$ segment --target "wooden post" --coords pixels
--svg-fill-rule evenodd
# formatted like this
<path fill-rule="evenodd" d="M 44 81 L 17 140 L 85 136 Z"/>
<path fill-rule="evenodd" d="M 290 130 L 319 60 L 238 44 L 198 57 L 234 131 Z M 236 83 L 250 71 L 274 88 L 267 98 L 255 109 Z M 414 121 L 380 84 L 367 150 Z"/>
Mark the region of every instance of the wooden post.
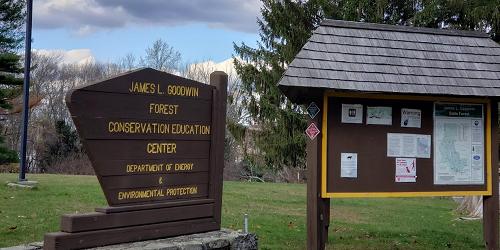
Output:
<path fill-rule="evenodd" d="M 212 177 L 214 178 L 210 187 L 211 197 L 214 197 L 215 202 L 214 217 L 220 228 L 221 220 L 222 187 L 223 180 L 224 158 L 224 149 L 226 118 L 227 91 L 228 81 L 228 75 L 221 71 L 216 71 L 210 74 L 210 85 L 215 86 L 216 88 L 215 98 L 213 98 L 214 104 L 213 102 L 214 107 L 212 117 L 216 119 L 215 124 L 216 128 L 211 130 L 216 132 L 212 135 L 214 136 L 213 145 L 216 150 L 213 154 L 213 158 L 214 162 L 213 167 L 210 171 L 214 171 L 216 173 Z"/>
<path fill-rule="evenodd" d="M 322 142 L 322 132 L 313 140 L 307 139 L 307 170 L 308 174 L 307 181 L 307 250 L 319 250 L 324 249 L 328 238 L 328 231 L 330 215 L 330 199 L 321 199 L 321 156 L 322 152 L 321 148 Z M 323 112 L 321 111 L 312 119 L 308 119 L 308 125 L 314 122 L 321 131 L 322 117 Z M 320 108 L 323 102 L 322 98 L 317 98 L 313 100 Z"/>
<path fill-rule="evenodd" d="M 492 163 L 491 165 L 492 169 L 492 196 L 483 196 L 483 230 L 486 249 L 493 250 L 499 250 L 499 186 L 498 165 L 499 161 L 498 157 L 499 151 L 497 140 L 498 126 L 498 100 L 493 99 L 491 105 L 491 131 L 492 139 L 491 137 Z"/>

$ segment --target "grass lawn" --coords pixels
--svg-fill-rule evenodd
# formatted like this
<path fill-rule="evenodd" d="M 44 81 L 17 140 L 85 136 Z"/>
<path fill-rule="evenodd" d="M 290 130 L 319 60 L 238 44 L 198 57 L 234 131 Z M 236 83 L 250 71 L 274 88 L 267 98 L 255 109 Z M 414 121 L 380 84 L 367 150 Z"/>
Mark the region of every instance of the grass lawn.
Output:
<path fill-rule="evenodd" d="M 398 198 L 396 199 L 336 199 L 332 201 L 332 215 L 329 234 L 329 249 L 442 249 L 446 248 L 459 249 L 483 249 L 481 221 L 455 221 L 458 216 L 454 211 L 456 204 L 450 198 Z M 106 203 L 95 176 L 41 175 L 27 175 L 28 179 L 39 181 L 38 190 L 25 190 L 8 188 L 4 182 L 16 180 L 17 174 L 0 174 L 0 247 L 4 247 L 42 240 L 45 232 L 58 231 L 60 214 L 90 212 L 96 207 L 105 206 Z M 306 186 L 299 184 L 224 182 L 222 221 L 223 227 L 241 229 L 243 214 L 249 213 L 249 230 L 258 234 L 260 249 L 305 249 L 306 229 L 305 223 L 306 215 Z"/>

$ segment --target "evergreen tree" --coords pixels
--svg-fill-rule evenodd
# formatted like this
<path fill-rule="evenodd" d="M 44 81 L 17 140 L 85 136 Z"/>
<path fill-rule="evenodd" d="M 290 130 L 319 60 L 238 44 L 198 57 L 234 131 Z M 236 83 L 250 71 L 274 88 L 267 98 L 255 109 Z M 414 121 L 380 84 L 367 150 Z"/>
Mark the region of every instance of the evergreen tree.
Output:
<path fill-rule="evenodd" d="M 17 50 L 21 47 L 23 40 L 23 35 L 22 26 L 24 22 L 24 1 L 16 0 L 0 0 L 0 86 L 0 108 L 5 109 L 11 108 L 8 102 L 8 100 L 20 94 L 23 79 L 17 76 L 22 73 L 22 68 L 20 64 L 20 56 L 16 54 Z M 18 158 L 16 152 L 6 148 L 3 144 L 4 139 L 0 137 L 0 164 L 11 162 L 17 162 Z"/>
<path fill-rule="evenodd" d="M 297 167 L 305 165 L 305 140 L 304 131 L 307 123 L 302 108 L 291 103 L 280 93 L 277 84 L 286 68 L 308 39 L 324 17 L 333 19 L 402 25 L 489 31 L 493 39 L 500 41 L 498 33 L 500 25 L 500 5 L 498 0 L 457 0 L 453 1 L 443 0 L 291 0 L 262 0 L 263 5 L 261 9 L 262 19 L 258 20 L 260 40 L 256 49 L 244 44 L 234 46 L 236 54 L 241 60 L 234 59 L 236 70 L 242 81 L 243 91 L 245 95 L 244 105 L 256 123 L 255 142 L 257 149 L 257 155 L 261 155 L 266 168 L 279 169 L 285 166 Z M 259 159 L 253 158 L 252 163 Z"/>
<path fill-rule="evenodd" d="M 475 30 L 489 33 L 492 39 L 499 43 L 500 39 L 500 1 L 496 0 L 456 0 L 452 1 L 444 0 L 420 0 L 416 6 L 417 10 L 415 16 L 414 25 L 437 28 L 446 28 L 466 30 Z"/>
<path fill-rule="evenodd" d="M 45 151 L 41 152 L 38 161 L 39 161 L 37 165 L 41 166 L 41 172 L 46 172 L 52 165 L 57 163 L 71 155 L 75 155 L 83 151 L 82 150 L 77 132 L 68 124 L 63 120 L 59 120 L 55 122 L 55 134 L 53 138 L 48 138 L 47 143 L 47 147 Z"/>
<path fill-rule="evenodd" d="M 0 52 L 2 53 L 11 52 L 15 51 L 21 47 L 24 40 L 24 33 L 22 29 L 24 22 L 25 13 L 24 12 L 24 1 L 16 0 L 0 0 L 0 16 L 1 20 L 0 25 Z"/>
<path fill-rule="evenodd" d="M 261 163 L 267 168 L 278 170 L 286 166 L 294 167 L 304 166 L 305 158 L 305 142 L 304 131 L 306 127 L 306 120 L 300 107 L 291 103 L 278 89 L 277 83 L 284 72 L 286 67 L 292 60 L 310 36 L 313 29 L 321 19 L 324 9 L 320 8 L 324 5 L 323 1 L 311 0 L 306 2 L 263 0 L 262 19 L 257 21 L 260 28 L 260 41 L 257 48 L 252 48 L 244 44 L 234 45 L 236 53 L 242 61 L 234 60 L 236 70 L 241 79 L 245 98 L 243 103 L 256 123 L 254 142 L 258 152 L 256 155 L 262 156 Z M 253 164 L 260 159 L 252 158 Z"/>

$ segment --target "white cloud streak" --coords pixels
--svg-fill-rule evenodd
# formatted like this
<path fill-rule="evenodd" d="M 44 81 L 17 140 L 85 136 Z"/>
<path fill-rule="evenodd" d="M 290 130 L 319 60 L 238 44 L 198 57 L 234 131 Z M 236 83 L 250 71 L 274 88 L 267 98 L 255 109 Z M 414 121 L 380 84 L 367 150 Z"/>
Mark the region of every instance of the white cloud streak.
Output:
<path fill-rule="evenodd" d="M 42 55 L 55 56 L 56 56 L 60 59 L 60 63 L 63 64 L 83 64 L 93 62 L 95 62 L 95 59 L 90 49 L 82 49 L 66 50 L 58 49 L 54 50 L 38 49 L 40 50 L 35 50 L 33 51 Z"/>
<path fill-rule="evenodd" d="M 201 23 L 212 27 L 251 33 L 258 31 L 256 21 L 260 13 L 261 2 L 258 0 L 141 0 L 36 0 L 34 4 L 34 27 L 46 29 L 65 28 L 73 29 L 76 34 L 85 35 L 99 30 L 125 27 L 129 25 L 154 25 L 175 26 L 196 23 Z"/>

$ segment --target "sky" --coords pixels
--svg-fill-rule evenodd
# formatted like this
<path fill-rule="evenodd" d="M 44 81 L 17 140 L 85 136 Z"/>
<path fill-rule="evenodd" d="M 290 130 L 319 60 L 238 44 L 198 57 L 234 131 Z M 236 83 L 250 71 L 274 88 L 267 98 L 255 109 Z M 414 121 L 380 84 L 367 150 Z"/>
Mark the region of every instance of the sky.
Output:
<path fill-rule="evenodd" d="M 33 49 L 47 52 L 54 51 L 65 54 L 65 59 L 69 62 L 92 58 L 102 62 L 116 62 L 121 58 L 130 53 L 138 57 L 143 55 L 146 48 L 152 45 L 155 40 L 161 39 L 181 53 L 183 63 L 192 63 L 211 60 L 218 63 L 234 56 L 233 42 L 239 44 L 243 42 L 254 47 L 258 38 L 258 27 L 256 22 L 260 12 L 261 4 L 259 0 L 35 0 L 33 8 Z"/>

